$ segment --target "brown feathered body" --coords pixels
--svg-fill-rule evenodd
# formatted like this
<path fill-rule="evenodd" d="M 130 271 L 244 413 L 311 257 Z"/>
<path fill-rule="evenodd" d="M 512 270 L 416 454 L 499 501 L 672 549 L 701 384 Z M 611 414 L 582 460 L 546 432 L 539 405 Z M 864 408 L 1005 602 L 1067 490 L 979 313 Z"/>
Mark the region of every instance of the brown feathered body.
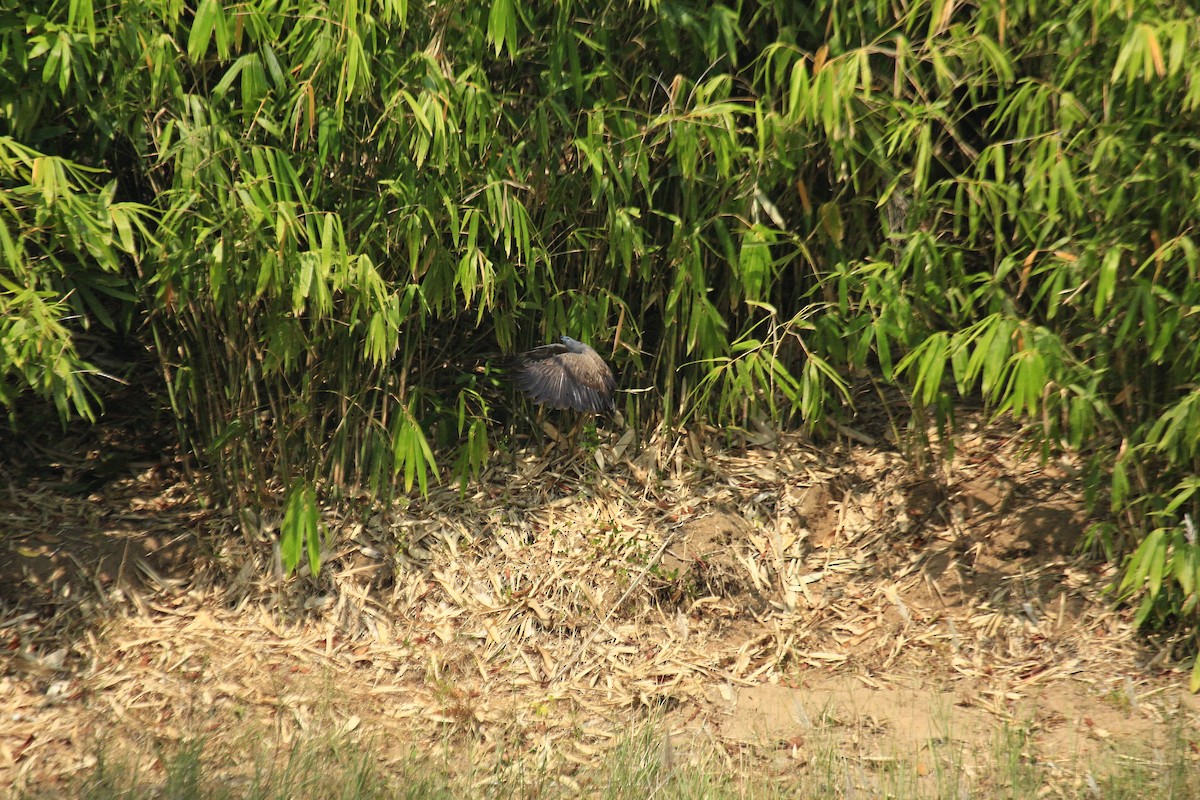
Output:
<path fill-rule="evenodd" d="M 569 408 L 584 413 L 612 413 L 614 409 L 615 378 L 609 366 L 592 347 L 564 335 L 559 343 L 544 345 L 515 357 L 513 372 L 516 385 L 533 402 L 559 409 Z"/>

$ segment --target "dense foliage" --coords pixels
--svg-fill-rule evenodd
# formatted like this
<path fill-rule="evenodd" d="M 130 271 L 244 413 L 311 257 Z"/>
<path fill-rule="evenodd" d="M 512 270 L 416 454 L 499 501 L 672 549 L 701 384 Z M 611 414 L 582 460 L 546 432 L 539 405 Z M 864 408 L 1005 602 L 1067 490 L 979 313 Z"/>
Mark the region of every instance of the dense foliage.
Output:
<path fill-rule="evenodd" d="M 53 400 L 64 414 L 94 415 L 97 375 L 77 350 L 78 334 L 94 325 L 151 344 L 182 441 L 231 495 L 294 484 L 287 512 L 315 537 L 312 486 L 363 486 L 384 493 L 401 472 L 405 491 L 443 475 L 433 456 L 453 453 L 464 478 L 486 462 L 493 392 L 477 356 L 540 342 L 565 332 L 605 344 L 626 385 L 654 388 L 623 400 L 626 415 L 680 422 L 697 415 L 735 425 L 757 416 L 818 426 L 847 405 L 850 375 L 908 388 L 918 417 L 950 421 L 955 397 L 978 395 L 995 411 L 1033 422 L 1048 451 L 1067 445 L 1091 457 L 1090 487 L 1118 523 L 1093 532 L 1111 556 L 1130 552 L 1122 592 L 1141 601 L 1140 622 L 1195 627 L 1200 555 L 1187 515 L 1196 513 L 1200 438 L 1200 254 L 1200 24 L 1190 2 L 1031 0 L 707 3 L 672 2 L 440 3 L 403 0 L 157 0 L 99 5 L 90 0 L 32 0 L 0 10 L 0 403 L 31 391 Z"/>

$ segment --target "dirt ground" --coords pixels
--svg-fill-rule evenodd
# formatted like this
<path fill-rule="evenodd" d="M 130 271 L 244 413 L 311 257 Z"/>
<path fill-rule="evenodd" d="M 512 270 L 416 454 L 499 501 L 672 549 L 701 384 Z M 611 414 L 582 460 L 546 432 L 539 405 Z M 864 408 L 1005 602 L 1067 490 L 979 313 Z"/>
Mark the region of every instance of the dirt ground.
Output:
<path fill-rule="evenodd" d="M 797 434 L 692 430 L 676 436 L 603 429 L 595 451 L 540 447 L 495 459 L 481 481 L 460 494 L 456 484 L 359 518 L 326 513 L 330 547 L 320 574 L 280 579 L 275 546 L 278 518 L 240 525 L 232 510 L 207 507 L 171 457 L 147 448 L 116 451 L 95 431 L 8 446 L 0 480 L 0 786 L 52 792 L 93 768 L 98 750 L 134 756 L 149 786 L 162 778 L 161 752 L 203 737 L 230 781 L 245 779 L 245 751 L 266 741 L 282 745 L 320 730 L 371 743 L 388 767 L 421 752 L 466 752 L 496 780 L 531 764 L 574 781 L 640 723 L 656 719 L 676 761 L 716 758 L 783 777 L 811 767 L 817 753 L 833 752 L 869 770 L 898 757 L 929 771 L 952 755 L 985 789 L 997 736 L 1019 731 L 1022 757 L 1061 766 L 1046 796 L 1073 796 L 1091 765 L 1111 754 L 1156 763 L 1174 736 L 1195 756 L 1200 749 L 1200 712 L 1170 647 L 1136 638 L 1128 611 L 1114 608 L 1103 593 L 1113 568 L 1076 550 L 1087 524 L 1075 462 L 1028 458 L 1016 428 L 971 426 L 950 462 L 917 471 L 882 434 L 857 432 L 818 445 Z"/>

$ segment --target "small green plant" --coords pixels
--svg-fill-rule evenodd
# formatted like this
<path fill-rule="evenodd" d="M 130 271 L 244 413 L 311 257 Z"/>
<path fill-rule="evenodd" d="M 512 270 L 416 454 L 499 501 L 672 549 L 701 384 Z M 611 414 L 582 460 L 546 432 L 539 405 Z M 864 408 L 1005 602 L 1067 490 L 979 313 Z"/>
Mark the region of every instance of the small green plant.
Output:
<path fill-rule="evenodd" d="M 298 565 L 303 556 L 307 556 L 307 561 L 314 575 L 318 574 L 321 565 L 322 527 L 320 522 L 315 490 L 311 485 L 298 480 L 290 489 L 286 499 L 285 512 L 280 531 L 280 550 L 285 574 L 290 574 Z"/>
<path fill-rule="evenodd" d="M 1200 545 L 1195 524 L 1190 514 L 1185 514 L 1180 526 L 1154 528 L 1128 558 L 1124 576 L 1118 588 L 1119 596 L 1126 601 L 1141 596 L 1134 622 L 1141 626 L 1152 622 L 1160 628 L 1173 618 L 1178 618 L 1185 630 L 1192 630 L 1190 644 L 1194 650 L 1200 635 Z M 1200 691 L 1200 657 L 1194 660 L 1190 681 L 1190 691 Z"/>

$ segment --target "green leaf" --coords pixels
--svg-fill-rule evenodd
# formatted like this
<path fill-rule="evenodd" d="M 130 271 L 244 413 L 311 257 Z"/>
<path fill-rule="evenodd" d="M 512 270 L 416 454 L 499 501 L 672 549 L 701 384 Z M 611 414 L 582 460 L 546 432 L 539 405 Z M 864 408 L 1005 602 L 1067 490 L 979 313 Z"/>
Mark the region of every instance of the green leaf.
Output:
<path fill-rule="evenodd" d="M 413 415 L 411 409 L 407 409 L 401 416 L 393 438 L 393 473 L 398 474 L 403 470 L 405 492 L 410 492 L 415 482 L 418 486 L 423 497 L 428 495 L 428 481 L 431 474 L 436 478 L 438 474 L 435 457 L 423 431 Z"/>
<path fill-rule="evenodd" d="M 1099 320 L 1108 306 L 1112 301 L 1116 285 L 1121 257 L 1121 249 L 1114 247 L 1107 252 L 1100 266 L 1092 312 L 1095 319 Z"/>
<path fill-rule="evenodd" d="M 517 45 L 517 17 L 515 7 L 515 0 L 493 0 L 489 13 L 487 27 L 487 38 L 492 45 L 496 56 L 500 55 L 502 50 L 507 48 L 510 57 L 516 55 Z"/>
<path fill-rule="evenodd" d="M 223 13 L 219 0 L 202 0 L 197 8 L 187 43 L 187 50 L 189 58 L 194 62 L 200 61 L 207 51 L 215 30 Z"/>
<path fill-rule="evenodd" d="M 281 556 L 285 573 L 290 575 L 299 564 L 302 553 L 307 553 L 309 566 L 315 576 L 320 570 L 320 533 L 319 518 L 314 489 L 308 482 L 297 481 L 290 487 L 285 504 L 285 512 L 280 531 Z"/>

